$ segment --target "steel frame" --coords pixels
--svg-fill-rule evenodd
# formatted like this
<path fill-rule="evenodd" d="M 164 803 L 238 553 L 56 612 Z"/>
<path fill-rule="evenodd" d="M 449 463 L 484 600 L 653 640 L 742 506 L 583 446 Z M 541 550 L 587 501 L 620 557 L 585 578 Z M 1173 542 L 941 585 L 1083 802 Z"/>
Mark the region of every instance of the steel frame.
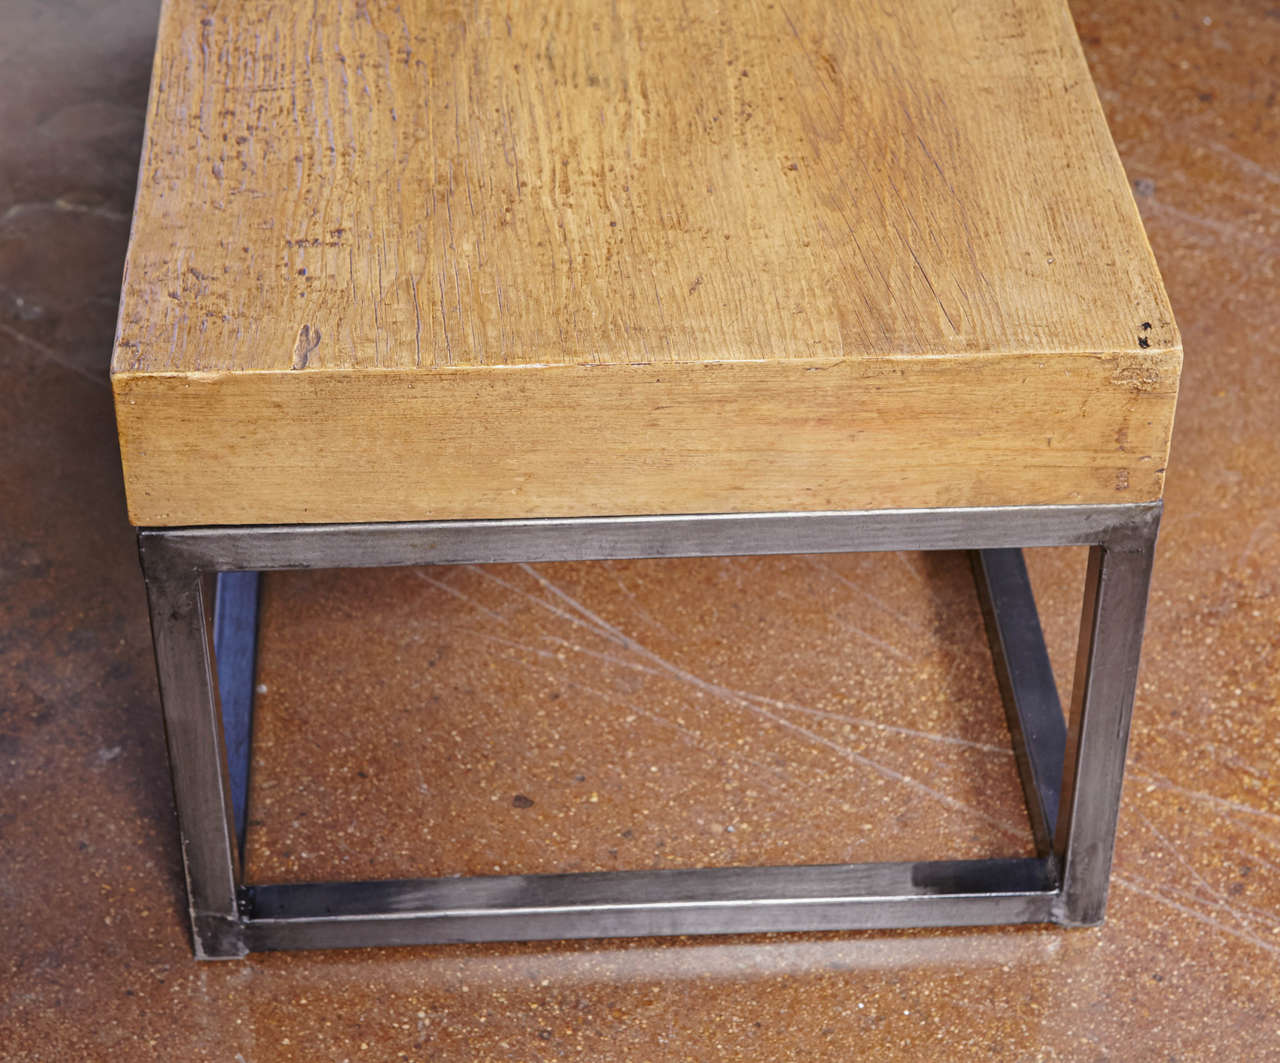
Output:
<path fill-rule="evenodd" d="M 483 941 L 1024 923 L 1097 924 L 1104 915 L 1160 503 L 1151 504 L 279 526 L 141 529 L 138 540 L 147 587 L 196 957 L 234 958 L 255 950 Z M 1037 849 L 1035 858 L 816 866 L 695 869 L 343 883 L 252 885 L 242 880 L 240 850 L 247 793 L 243 770 L 229 768 L 227 749 L 247 748 L 256 632 L 256 577 L 231 574 L 287 569 L 899 550 L 970 550 Z M 1059 545 L 1090 545 L 1079 645 L 1069 719 L 1063 718 L 1020 548 Z"/>

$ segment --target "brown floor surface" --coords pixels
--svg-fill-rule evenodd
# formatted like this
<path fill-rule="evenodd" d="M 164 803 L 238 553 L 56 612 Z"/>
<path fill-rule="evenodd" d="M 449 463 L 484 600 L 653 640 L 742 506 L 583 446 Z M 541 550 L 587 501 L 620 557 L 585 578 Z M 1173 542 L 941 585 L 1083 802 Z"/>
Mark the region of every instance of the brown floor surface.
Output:
<path fill-rule="evenodd" d="M 13 1060 L 752 1059 L 1280 1060 L 1280 597 L 1280 387 L 1273 361 L 1280 348 L 1280 10 L 1265 3 L 1075 3 L 1081 36 L 1178 313 L 1187 355 L 1107 924 L 1098 930 L 1024 929 L 483 946 L 274 955 L 204 966 L 191 961 L 142 590 L 124 510 L 105 373 L 145 100 L 155 0 L 7 0 L 0 9 L 0 550 L 0 1057 Z M 1030 843 L 963 557 L 903 555 L 293 575 L 268 582 L 250 866 L 263 879 L 1022 853 Z M 1052 550 L 1030 556 L 1056 666 L 1072 649 L 1081 555 Z"/>

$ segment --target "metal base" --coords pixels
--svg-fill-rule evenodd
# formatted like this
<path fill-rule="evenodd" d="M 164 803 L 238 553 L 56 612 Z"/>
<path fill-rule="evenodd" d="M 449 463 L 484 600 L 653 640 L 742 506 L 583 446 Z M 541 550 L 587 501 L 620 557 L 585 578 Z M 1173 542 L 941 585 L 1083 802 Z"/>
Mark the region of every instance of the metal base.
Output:
<path fill-rule="evenodd" d="M 1143 505 L 599 518 L 141 530 L 140 534 L 196 953 L 199 958 L 236 957 L 253 950 L 509 940 L 1026 923 L 1096 924 L 1104 914 L 1152 561 L 1161 505 Z M 281 569 L 897 550 L 970 549 L 1038 853 L 1035 858 L 791 867 L 730 868 L 344 883 L 249 885 L 242 881 L 240 853 L 247 796 L 247 767 L 256 626 L 257 579 L 239 574 Z M 1057 545 L 1091 546 L 1069 723 L 1063 718 L 1020 548 Z"/>

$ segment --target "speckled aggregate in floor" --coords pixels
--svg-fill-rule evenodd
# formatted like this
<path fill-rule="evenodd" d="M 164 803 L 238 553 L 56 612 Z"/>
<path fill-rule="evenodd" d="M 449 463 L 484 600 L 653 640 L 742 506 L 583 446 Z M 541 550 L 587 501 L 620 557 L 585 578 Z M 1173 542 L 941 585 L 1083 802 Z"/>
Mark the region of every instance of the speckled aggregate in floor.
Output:
<path fill-rule="evenodd" d="M 1273 361 L 1280 346 L 1280 12 L 1262 3 L 1072 5 L 1086 51 L 1172 296 L 1187 353 L 1107 925 L 1097 930 L 1012 929 L 504 945 L 256 956 L 238 963 L 195 965 L 190 955 L 142 590 L 124 511 L 105 373 L 145 100 L 155 0 L 7 0 L 0 15 L 0 631 L 0 1057 L 15 1060 L 846 1060 L 851 1059 L 1172 1060 L 1280 1058 L 1280 599 L 1280 380 Z M 267 581 L 249 865 L 263 879 L 932 857 L 1026 852 L 1030 840 L 965 562 L 959 555 L 908 554 L 304 574 Z M 1073 645 L 1082 557 L 1073 550 L 1029 554 L 1059 681 Z"/>

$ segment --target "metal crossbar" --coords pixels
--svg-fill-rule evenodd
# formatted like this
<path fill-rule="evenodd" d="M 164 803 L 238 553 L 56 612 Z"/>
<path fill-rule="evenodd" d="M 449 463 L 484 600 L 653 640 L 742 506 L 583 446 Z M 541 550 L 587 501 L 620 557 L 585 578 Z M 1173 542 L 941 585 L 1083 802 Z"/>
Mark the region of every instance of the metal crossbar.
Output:
<path fill-rule="evenodd" d="M 144 529 L 140 533 L 196 956 L 237 957 L 253 950 L 482 941 L 1023 923 L 1096 924 L 1104 913 L 1152 561 L 1161 505 L 1134 505 L 667 516 L 370 524 Z M 1036 858 L 591 873 L 368 882 L 253 885 L 242 881 L 241 862 L 256 623 L 257 581 L 233 574 L 285 569 L 898 550 L 969 549 L 1038 852 Z M 1022 546 L 1090 545 L 1078 654 L 1069 715 L 1064 721 L 1020 550 Z"/>

